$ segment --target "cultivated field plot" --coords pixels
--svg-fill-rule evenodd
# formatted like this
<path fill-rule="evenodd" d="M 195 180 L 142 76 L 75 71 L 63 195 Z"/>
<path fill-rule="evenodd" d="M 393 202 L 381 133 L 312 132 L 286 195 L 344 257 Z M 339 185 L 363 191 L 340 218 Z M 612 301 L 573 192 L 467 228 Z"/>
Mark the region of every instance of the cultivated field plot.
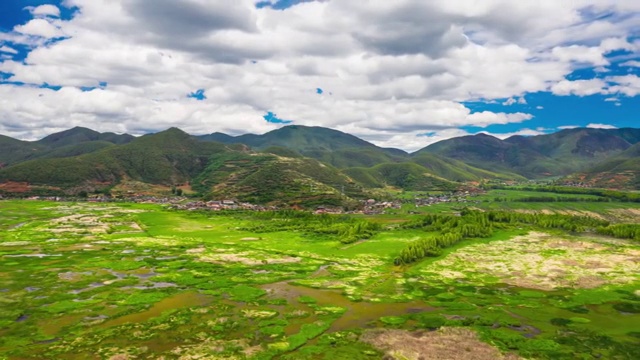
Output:
<path fill-rule="evenodd" d="M 0 201 L 0 359 L 385 359 L 640 359 L 640 243 L 597 235 L 505 226 L 488 238 L 465 240 L 437 256 L 408 265 L 394 267 L 394 259 L 409 243 L 434 234 L 396 226 L 408 218 L 378 218 L 384 227 L 368 239 L 345 244 L 332 237 L 306 231 L 303 223 L 297 230 L 278 231 L 279 227 L 291 229 L 291 219 L 270 219 L 240 214 L 212 214 L 171 211 L 155 205 L 64 203 Z"/>

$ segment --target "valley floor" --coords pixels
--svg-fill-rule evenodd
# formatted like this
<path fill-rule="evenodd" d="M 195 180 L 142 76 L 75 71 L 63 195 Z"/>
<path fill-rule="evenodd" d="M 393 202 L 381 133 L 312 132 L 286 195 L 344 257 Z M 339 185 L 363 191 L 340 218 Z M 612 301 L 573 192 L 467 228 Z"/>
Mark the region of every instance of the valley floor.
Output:
<path fill-rule="evenodd" d="M 270 219 L 243 214 L 172 211 L 157 205 L 64 203 L 23 201 L 0 201 L 0 359 L 383 359 L 640 359 L 640 243 L 598 235 L 523 227 L 503 227 L 484 239 L 469 239 L 444 250 L 442 255 L 403 266 L 393 266 L 394 260 L 406 245 L 432 234 L 420 229 L 404 229 L 397 225 L 420 216 L 402 213 L 369 217 L 384 228 L 368 239 L 344 245 L 333 236 L 311 233 L 302 226 L 296 230 L 278 231 L 293 219 Z M 475 206 L 479 208 L 505 207 L 522 213 L 548 211 L 635 223 L 640 220 L 640 207 L 622 203 L 528 204 L 521 206 L 507 202 L 482 202 L 482 197 Z M 418 210 L 434 212 L 453 210 L 444 204 Z"/>

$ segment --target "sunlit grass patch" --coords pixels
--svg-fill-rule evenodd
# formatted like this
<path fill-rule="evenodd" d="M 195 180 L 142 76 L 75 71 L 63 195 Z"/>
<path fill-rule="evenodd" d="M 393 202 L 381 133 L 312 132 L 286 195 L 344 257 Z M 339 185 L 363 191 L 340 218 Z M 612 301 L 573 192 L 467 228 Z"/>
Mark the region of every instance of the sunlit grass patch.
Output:
<path fill-rule="evenodd" d="M 269 319 L 274 317 L 278 315 L 278 312 L 270 310 L 263 310 L 243 309 L 242 312 L 243 316 L 250 319 Z"/>
<path fill-rule="evenodd" d="M 457 279 L 470 283 L 483 283 L 492 282 L 490 277 L 494 278 L 494 282 L 501 282 L 518 286 L 546 290 L 565 287 L 574 288 L 593 288 L 608 284 L 626 284 L 637 280 L 637 274 L 640 270 L 640 264 L 635 260 L 640 252 L 635 246 L 623 241 L 613 244 L 609 244 L 582 238 L 563 237 L 540 233 L 530 233 L 529 235 L 516 237 L 507 241 L 473 244 L 460 249 L 444 258 L 422 268 L 422 275 L 429 278 L 438 278 Z"/>

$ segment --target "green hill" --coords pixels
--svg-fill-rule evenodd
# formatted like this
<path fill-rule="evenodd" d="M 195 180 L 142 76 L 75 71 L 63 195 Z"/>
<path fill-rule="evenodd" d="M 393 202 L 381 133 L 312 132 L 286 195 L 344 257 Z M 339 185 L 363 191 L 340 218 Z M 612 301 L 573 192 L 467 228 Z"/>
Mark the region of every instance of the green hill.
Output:
<path fill-rule="evenodd" d="M 204 169 L 210 155 L 219 151 L 226 151 L 227 147 L 221 144 L 200 142 L 178 129 L 173 128 L 163 132 L 138 138 L 128 144 L 108 147 L 88 154 L 72 157 L 31 160 L 0 170 L 0 181 L 26 182 L 38 185 L 49 185 L 64 188 L 76 188 L 82 185 L 109 187 L 124 178 L 150 183 L 168 185 L 186 182 Z"/>
<path fill-rule="evenodd" d="M 82 191 L 108 189 L 124 181 L 161 185 L 167 187 L 177 184 L 191 183 L 193 189 L 212 198 L 232 198 L 242 201 L 264 204 L 298 204 L 302 206 L 354 204 L 357 198 L 365 197 L 366 193 L 361 186 L 335 168 L 313 159 L 303 157 L 291 149 L 271 147 L 265 150 L 273 153 L 257 153 L 249 151 L 244 145 L 227 145 L 219 143 L 199 141 L 178 129 L 173 128 L 156 134 L 142 136 L 127 144 L 119 145 L 103 142 L 104 148 L 87 154 L 62 158 L 52 158 L 31 160 L 0 170 L 0 182 L 26 182 L 33 185 L 58 187 L 69 193 L 76 193 Z M 53 152 L 64 152 L 66 156 L 73 146 L 61 146 Z M 85 142 L 94 145 L 99 142 Z"/>
<path fill-rule="evenodd" d="M 247 134 L 234 137 L 221 133 L 199 136 L 197 138 L 204 141 L 216 141 L 224 143 L 241 143 L 256 149 L 264 149 L 275 146 L 288 148 L 304 156 L 316 159 L 339 168 L 343 168 L 359 166 L 369 167 L 384 162 L 393 162 L 404 161 L 408 158 L 408 154 L 402 150 L 382 148 L 354 136 L 336 130 L 320 127 L 311 127 L 296 125 L 290 125 L 261 135 Z"/>
<path fill-rule="evenodd" d="M 112 133 L 100 133 L 86 128 L 76 127 L 75 128 L 52 134 L 38 141 L 22 141 L 0 135 L 0 168 L 26 161 L 41 158 L 52 158 L 76 156 L 93 152 L 115 144 L 125 144 L 136 138 L 128 134 L 120 135 Z"/>
<path fill-rule="evenodd" d="M 558 164 L 532 149 L 524 147 L 520 148 L 516 145 L 485 134 L 476 134 L 478 135 L 467 136 L 446 140 L 433 144 L 413 154 L 414 157 L 426 153 L 431 153 L 455 159 L 485 170 L 508 173 L 513 172 L 528 177 L 543 176 L 553 171 Z"/>
<path fill-rule="evenodd" d="M 106 133 L 102 133 L 83 127 L 73 127 L 75 128 L 52 134 L 36 142 L 50 148 L 56 148 L 65 146 L 74 145 L 86 142 L 97 141 L 103 141 L 115 144 L 124 144 L 130 142 L 136 138 L 134 136 L 127 134 L 120 135 L 108 132 Z"/>
<path fill-rule="evenodd" d="M 232 198 L 247 202 L 265 204 L 299 204 L 303 206 L 324 205 L 339 205 L 367 196 L 361 186 L 335 168 L 321 163 L 314 159 L 298 157 L 286 157 L 263 153 L 227 152 L 213 155 L 208 166 L 193 182 L 193 187 L 202 193 L 207 193 L 208 197 L 217 199 Z"/>
<path fill-rule="evenodd" d="M 600 162 L 582 173 L 571 176 L 566 180 L 583 182 L 597 187 L 614 188 L 628 188 L 640 190 L 640 142 L 618 155 Z"/>
<path fill-rule="evenodd" d="M 42 151 L 37 153 L 34 157 L 40 159 L 63 158 L 68 157 L 72 157 L 87 154 L 101 150 L 115 145 L 116 144 L 106 141 L 99 140 L 95 141 L 90 141 L 84 142 L 77 144 L 68 145 L 59 147 L 54 149 L 50 151 Z"/>
<path fill-rule="evenodd" d="M 570 129 L 553 134 L 529 137 L 516 136 L 503 140 L 483 134 L 450 139 L 433 144 L 411 155 L 400 150 L 381 148 L 349 134 L 321 127 L 287 126 L 262 135 L 245 135 L 234 137 L 219 133 L 195 137 L 175 128 L 139 137 L 98 132 L 78 127 L 31 142 L 0 136 L 0 182 L 17 182 L 59 188 L 70 193 L 86 190 L 107 189 L 117 184 L 137 182 L 167 187 L 179 184 L 191 184 L 195 190 L 210 197 L 231 197 L 250 202 L 263 203 L 338 204 L 367 196 L 369 189 L 394 188 L 408 190 L 448 190 L 457 188 L 459 182 L 535 178 L 579 173 L 571 179 L 612 187 L 639 187 L 640 129 Z"/>
<path fill-rule="evenodd" d="M 22 161 L 24 161 L 32 157 L 36 153 L 44 149 L 45 147 L 39 144 L 15 139 L 6 136 L 0 135 L 0 168 Z"/>
<path fill-rule="evenodd" d="M 296 151 L 285 147 L 279 146 L 271 146 L 267 148 L 262 150 L 261 152 L 266 154 L 270 154 L 279 156 L 291 158 L 300 158 L 303 156 Z"/>
<path fill-rule="evenodd" d="M 425 168 L 417 164 L 410 162 L 404 163 L 390 163 L 380 164 L 370 168 L 364 168 L 360 167 L 356 168 L 345 169 L 344 173 L 348 175 L 353 179 L 369 187 L 383 188 L 388 186 L 406 190 L 424 191 L 431 190 L 454 190 L 458 185 L 447 180 L 429 174 Z"/>
<path fill-rule="evenodd" d="M 223 133 L 217 132 L 211 134 L 194 136 L 196 138 L 203 141 L 208 141 L 224 143 L 237 143 L 237 141 L 235 141 L 235 137 Z"/>
<path fill-rule="evenodd" d="M 456 185 L 438 177 L 437 171 L 429 170 L 422 166 L 429 164 L 426 160 L 420 165 L 410 162 L 410 156 L 401 150 L 381 148 L 349 134 L 334 130 L 320 127 L 292 126 L 286 126 L 262 135 L 249 134 L 233 137 L 219 133 L 215 133 L 199 139 L 213 139 L 229 143 L 241 143 L 257 149 L 280 149 L 285 148 L 303 156 L 318 160 L 344 170 L 343 172 L 357 182 L 366 187 L 381 188 L 388 186 L 410 190 L 419 190 L 436 188 L 453 189 Z M 293 157 L 291 153 L 286 154 L 280 150 L 275 154 Z M 473 177 L 474 181 L 479 177 L 466 174 L 466 178 Z M 439 166 L 433 165 L 434 169 L 448 166 Z M 449 165 L 453 172 L 454 165 Z M 348 190 L 353 185 L 347 184 Z M 477 169 L 479 175 L 482 170 Z M 340 183 L 333 179 L 333 183 Z M 490 172 L 484 172 L 487 176 Z M 457 161 L 456 165 L 462 164 Z"/>
<path fill-rule="evenodd" d="M 506 139 L 505 142 L 515 144 L 522 148 L 529 148 L 547 157 L 551 158 L 569 166 L 568 171 L 574 171 L 585 167 L 592 166 L 594 162 L 619 154 L 640 141 L 640 129 L 603 129 L 577 128 L 564 130 L 553 134 L 529 137 L 516 136 Z"/>
<path fill-rule="evenodd" d="M 328 150 L 336 150 L 348 148 L 358 148 L 362 147 L 377 148 L 376 146 L 352 135 L 335 130 L 321 127 L 312 127 L 297 125 L 290 125 L 266 133 L 262 135 L 248 134 L 233 137 L 219 133 L 198 137 L 203 140 L 212 139 L 216 141 L 227 143 L 241 143 L 257 149 L 264 148 L 271 146 L 280 146 L 299 151 L 315 150 L 319 149 Z"/>
<path fill-rule="evenodd" d="M 427 153 L 421 153 L 412 158 L 413 162 L 426 168 L 429 173 L 433 175 L 453 181 L 461 182 L 474 181 L 479 181 L 485 179 L 503 179 L 507 180 L 520 179 L 525 179 L 521 176 L 513 173 L 498 173 L 474 167 L 467 164 L 461 161 Z"/>
<path fill-rule="evenodd" d="M 530 178 L 564 175 L 584 170 L 596 162 L 619 154 L 634 144 L 640 142 L 640 129 L 602 129 L 579 128 L 564 130 L 556 133 L 529 137 L 515 136 L 503 140 L 484 134 L 480 134 L 450 139 L 433 144 L 413 154 L 414 157 L 426 153 L 436 154 L 462 161 L 470 165 L 494 172 L 512 172 Z"/>

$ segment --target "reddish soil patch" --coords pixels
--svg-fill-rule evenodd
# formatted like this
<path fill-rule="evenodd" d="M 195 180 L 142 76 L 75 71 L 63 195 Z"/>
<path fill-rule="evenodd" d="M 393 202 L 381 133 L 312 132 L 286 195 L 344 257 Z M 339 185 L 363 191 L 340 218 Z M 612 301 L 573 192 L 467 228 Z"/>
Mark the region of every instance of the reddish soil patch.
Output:
<path fill-rule="evenodd" d="M 0 184 L 0 190 L 3 190 L 7 192 L 16 193 L 21 193 L 28 192 L 32 189 L 31 188 L 28 183 L 24 182 L 8 182 Z"/>

